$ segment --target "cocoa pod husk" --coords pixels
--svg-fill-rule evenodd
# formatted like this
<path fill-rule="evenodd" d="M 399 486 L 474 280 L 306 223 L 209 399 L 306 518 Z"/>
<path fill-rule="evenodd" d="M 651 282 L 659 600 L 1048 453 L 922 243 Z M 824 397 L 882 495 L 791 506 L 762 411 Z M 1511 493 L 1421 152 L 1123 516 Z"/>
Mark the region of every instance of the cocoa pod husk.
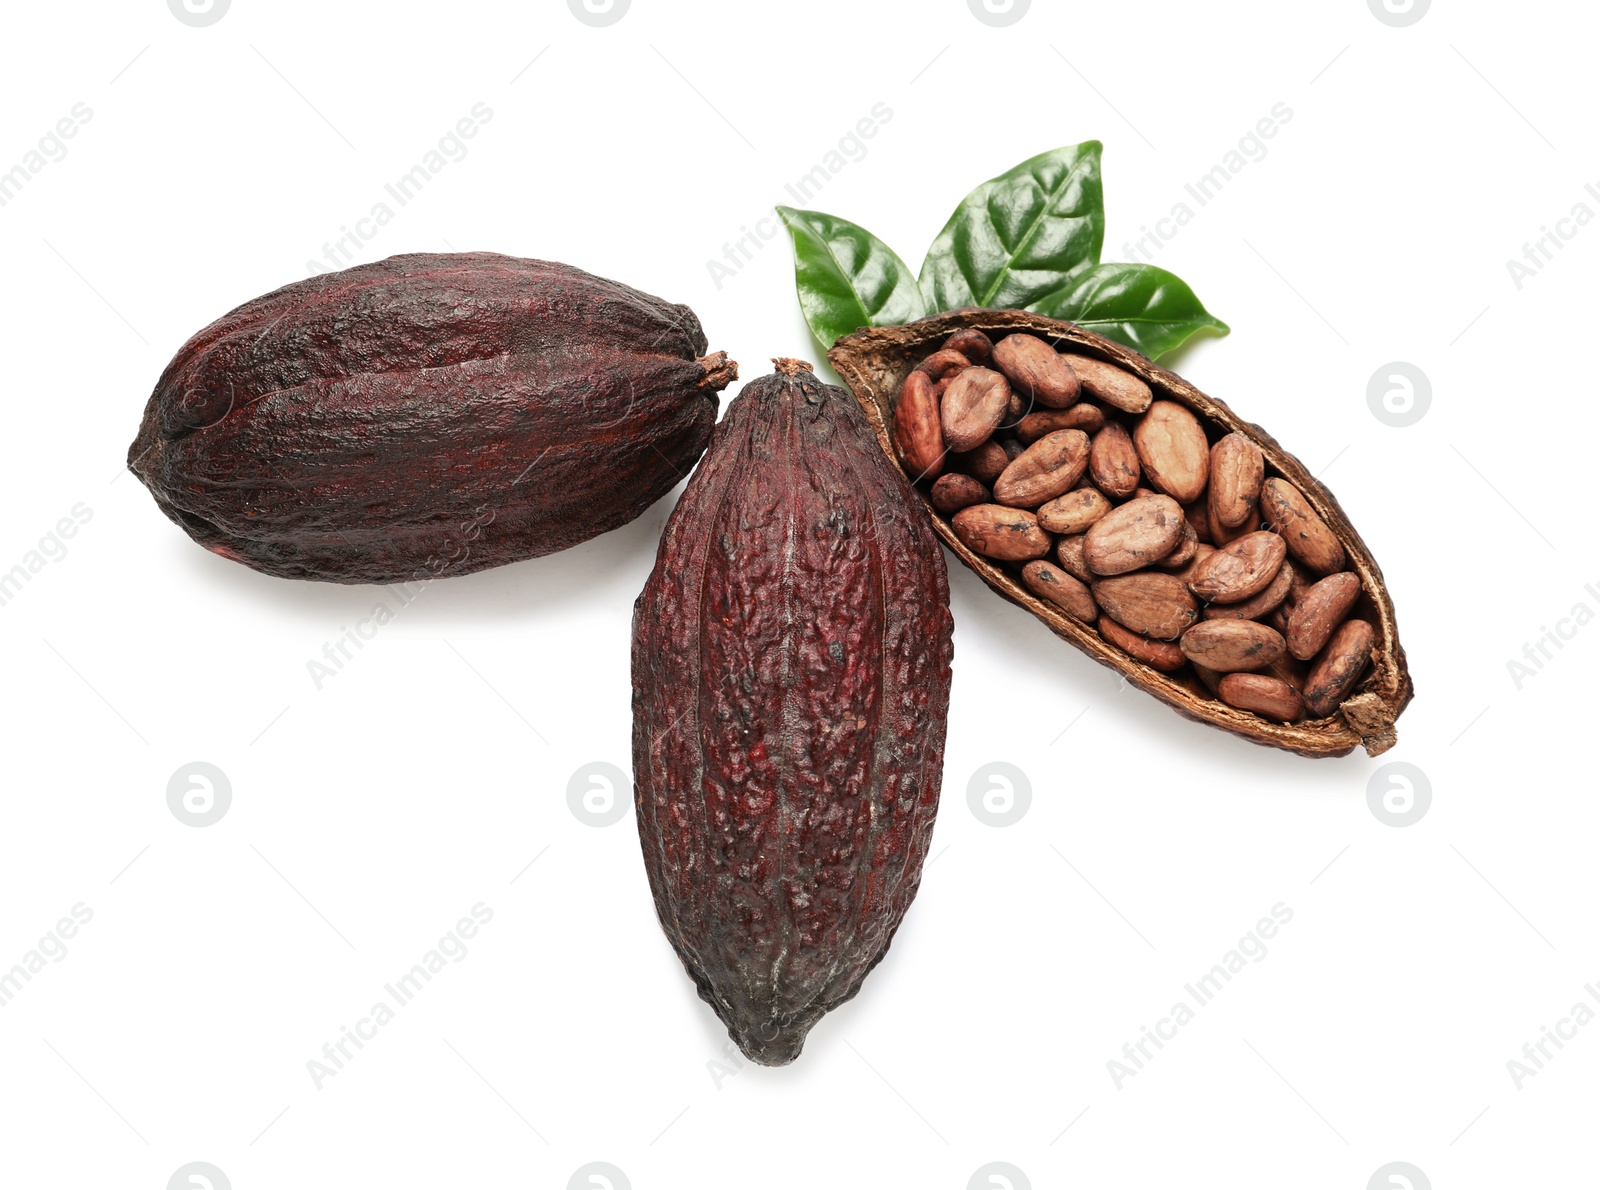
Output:
<path fill-rule="evenodd" d="M 246 303 L 193 336 L 168 364 L 150 397 L 127 460 L 164 513 L 207 550 L 271 575 L 343 583 L 394 583 L 457 575 L 565 549 L 635 519 L 683 478 L 704 450 L 716 418 L 717 392 L 738 375 L 725 353 L 711 354 L 693 311 L 566 265 L 483 253 L 405 255 L 301 280 Z"/>
<path fill-rule="evenodd" d="M 747 1058 L 766 1066 L 792 1062 L 819 1017 L 854 996 L 885 952 L 916 892 L 939 798 L 951 673 L 952 633 L 944 559 L 915 490 L 872 440 L 874 430 L 845 389 L 824 385 L 797 361 L 777 361 L 781 372 L 748 384 L 730 404 L 707 453 L 667 523 L 654 570 L 635 606 L 632 656 L 634 797 L 643 858 L 661 926 L 695 984 Z"/>
<path fill-rule="evenodd" d="M 1396 743 L 1395 721 L 1412 699 L 1414 690 L 1391 599 L 1377 562 L 1328 489 L 1263 429 L 1242 419 L 1227 406 L 1134 351 L 1077 326 L 1024 311 L 964 309 L 896 327 L 867 328 L 839 340 L 828 358 L 862 403 L 887 452 L 893 449 L 884 418 L 905 374 L 921 356 L 943 344 L 957 330 L 973 327 L 996 339 L 1025 329 L 1074 354 L 1093 358 L 1130 373 L 1162 398 L 1185 405 L 1218 437 L 1237 431 L 1262 451 L 1267 474 L 1290 482 L 1339 540 L 1348 557 L 1346 568 L 1359 576 L 1362 586 L 1361 614 L 1374 629 L 1373 663 L 1334 709 L 1288 724 L 1273 722 L 1218 702 L 1197 678 L 1158 672 L 1027 589 L 1014 572 L 967 549 L 946 520 L 930 509 L 938 533 L 963 562 L 1001 595 L 1023 607 L 1064 639 L 1180 713 L 1250 740 L 1312 757 L 1341 756 L 1361 745 L 1376 756 Z M 1056 545 L 1055 561 L 1071 574 L 1068 558 L 1081 547 L 1081 539 L 1065 538 Z M 1086 392 L 1094 395 L 1083 370 L 1074 365 Z M 1260 528 L 1255 517 L 1246 531 Z"/>

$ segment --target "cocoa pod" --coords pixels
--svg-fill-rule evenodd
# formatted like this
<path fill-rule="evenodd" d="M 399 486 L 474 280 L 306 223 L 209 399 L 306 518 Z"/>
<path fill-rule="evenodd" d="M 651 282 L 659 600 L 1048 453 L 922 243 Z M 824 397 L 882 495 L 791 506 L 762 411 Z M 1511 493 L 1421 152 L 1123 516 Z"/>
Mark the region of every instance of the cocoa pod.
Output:
<path fill-rule="evenodd" d="M 1049 344 L 1034 336 L 1026 334 L 1013 334 L 1002 339 L 993 347 L 992 365 L 1005 375 L 1014 392 L 1047 409 L 1064 409 L 1078 400 L 1080 386 L 1077 375 L 1067 361 Z"/>
<path fill-rule="evenodd" d="M 1185 656 L 1195 663 L 1221 673 L 1228 673 L 1259 669 L 1269 665 L 1285 653 L 1285 645 L 1282 636 L 1269 626 L 1248 620 L 1219 620 L 1203 621 L 1185 632 L 1178 643 Z"/>
<path fill-rule="evenodd" d="M 991 502 L 991 494 L 988 488 L 972 477 L 960 473 L 952 472 L 941 476 L 932 485 L 930 499 L 935 508 L 946 515 L 950 515 L 964 508 L 977 504 Z"/>
<path fill-rule="evenodd" d="M 989 439 L 1005 417 L 1010 393 L 1006 379 L 999 373 L 983 367 L 970 367 L 954 376 L 941 398 L 941 418 L 945 442 L 952 451 L 971 451 Z"/>
<path fill-rule="evenodd" d="M 1320 580 L 1303 593 L 1288 616 L 1286 638 L 1290 654 L 1298 660 L 1309 660 L 1322 650 L 1338 626 L 1345 620 L 1360 594 L 1360 578 L 1349 572 L 1341 572 Z"/>
<path fill-rule="evenodd" d="M 1095 601 L 1106 614 L 1130 631 L 1158 640 L 1175 640 L 1193 625 L 1198 617 L 1197 604 L 1183 583 L 1172 576 L 1157 572 L 1142 572 L 1097 580 L 1089 585 Z"/>
<path fill-rule="evenodd" d="M 483 253 L 408 255 L 308 278 L 246 303 L 193 336 L 167 365 L 150 398 L 127 461 L 168 516 L 208 550 L 271 575 L 347 583 L 407 581 L 462 574 L 567 548 L 632 520 L 679 482 L 703 452 L 716 419 L 717 392 L 737 375 L 724 353 L 706 356 L 706 340 L 692 311 L 566 265 Z"/>
<path fill-rule="evenodd" d="M 885 418 L 907 370 L 958 332 L 975 328 L 996 341 L 1023 330 L 1060 346 L 1080 378 L 1082 391 L 1095 398 L 1092 364 L 1079 369 L 1077 356 L 1104 365 L 1113 384 L 1121 372 L 1137 381 L 1124 403 L 1141 413 L 1139 388 L 1149 389 L 1149 404 L 1157 398 L 1181 404 L 1197 417 L 1210 442 L 1237 433 L 1262 453 L 1264 475 L 1289 485 L 1333 534 L 1361 585 L 1360 613 L 1373 629 L 1372 662 L 1328 714 L 1313 713 L 1291 724 L 1253 715 L 1219 701 L 1187 660 L 1166 673 L 1113 641 L 1116 628 L 1104 634 L 1092 630 L 1055 604 L 1039 597 L 1021 581 L 1016 566 L 983 557 L 964 544 L 951 523 L 930 507 L 935 528 L 954 553 L 1001 595 L 1023 607 L 1062 638 L 1181 713 L 1260 743 L 1315 757 L 1340 756 L 1359 746 L 1376 756 L 1395 744 L 1395 722 L 1414 695 L 1392 603 L 1379 567 L 1331 493 L 1265 431 L 1235 414 L 1229 407 L 1132 350 L 1075 325 L 1019 310 L 963 309 L 901 326 L 867 328 L 838 340 L 828 357 L 863 405 L 885 450 L 893 452 Z M 1191 575 L 1210 549 L 1261 529 L 1265 500 L 1238 526 L 1221 526 L 1221 540 L 1212 537 L 1208 497 L 1190 502 L 1184 511 L 1198 538 L 1195 560 L 1170 572 L 1181 581 Z M 1051 540 L 1049 558 L 1082 582 L 1095 578 L 1084 566 L 1082 534 Z M 1115 502 L 1139 487 L 1137 454 L 1133 452 L 1131 482 L 1115 493 L 1094 465 L 1103 430 L 1092 435 L 1090 471 L 1078 490 L 1091 483 Z M 1272 676 L 1293 675 L 1299 663 L 1285 654 L 1267 669 Z M 1132 423 L 1128 411 L 1117 405 L 1104 412 L 1105 427 Z M 1284 622 L 1294 590 L 1267 618 Z"/>
<path fill-rule="evenodd" d="M 633 659 L 635 806 L 645 866 L 662 928 L 695 984 L 745 1055 L 764 1066 L 792 1062 L 817 1019 L 852 997 L 885 953 L 917 889 L 939 797 L 951 672 L 952 632 L 944 558 L 913 488 L 875 445 L 867 421 L 846 390 L 821 384 L 801 363 L 779 360 L 779 374 L 752 382 L 732 401 L 707 454 L 668 521 L 654 569 L 634 609 Z"/>
<path fill-rule="evenodd" d="M 1088 461 L 1089 439 L 1080 430 L 1063 430 L 1044 436 L 1016 456 L 993 485 L 996 503 L 1019 507 L 1034 508 L 1068 491 L 1083 474 Z"/>
<path fill-rule="evenodd" d="M 940 419 L 939 401 L 934 392 L 934 383 L 926 372 L 914 369 L 907 377 L 895 409 L 895 435 L 902 463 L 914 481 L 937 476 L 943 464 L 945 454 Z"/>
<path fill-rule="evenodd" d="M 1206 491 L 1209 471 L 1209 449 L 1204 432 L 1193 412 L 1171 400 L 1154 401 L 1135 425 L 1132 437 L 1144 474 L 1155 488 L 1165 493 L 1181 504 L 1192 502 Z"/>

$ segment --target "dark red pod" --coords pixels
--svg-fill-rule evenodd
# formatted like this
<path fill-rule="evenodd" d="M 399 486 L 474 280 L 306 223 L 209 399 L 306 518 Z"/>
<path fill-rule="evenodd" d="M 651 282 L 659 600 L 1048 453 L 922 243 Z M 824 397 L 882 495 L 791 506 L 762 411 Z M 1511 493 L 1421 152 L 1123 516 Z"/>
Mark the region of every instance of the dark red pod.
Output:
<path fill-rule="evenodd" d="M 688 972 L 747 1057 L 766 1066 L 792 1062 L 818 1018 L 856 993 L 868 972 L 881 960 L 918 886 L 940 791 L 952 649 L 946 570 L 939 544 L 909 482 L 881 452 L 856 400 L 842 388 L 823 385 L 803 363 L 779 360 L 780 373 L 750 383 L 730 406 L 666 528 L 656 566 L 635 606 L 633 653 L 635 799 L 645 863 L 661 923 Z"/>
<path fill-rule="evenodd" d="M 705 357 L 706 341 L 693 311 L 565 265 L 484 253 L 408 255 L 297 282 L 245 304 L 195 335 L 168 365 L 150 398 L 128 461 L 169 516 L 207 549 L 273 575 L 341 582 L 389 582 L 460 574 L 564 549 L 635 518 L 687 474 L 709 439 L 721 390 L 737 373 L 723 353 Z"/>

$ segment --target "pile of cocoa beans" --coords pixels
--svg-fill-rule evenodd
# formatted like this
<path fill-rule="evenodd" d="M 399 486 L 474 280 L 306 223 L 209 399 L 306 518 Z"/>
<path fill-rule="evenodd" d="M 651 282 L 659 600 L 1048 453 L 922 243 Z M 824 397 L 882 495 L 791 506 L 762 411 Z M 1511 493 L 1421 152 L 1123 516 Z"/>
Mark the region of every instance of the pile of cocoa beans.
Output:
<path fill-rule="evenodd" d="M 980 331 L 963 328 L 907 375 L 894 410 L 894 440 L 902 465 L 969 550 L 1014 568 L 1029 591 L 1097 630 L 1104 640 L 1154 670 L 1174 675 L 1188 666 L 1216 699 L 1278 723 L 1332 715 L 1373 658 L 1375 635 L 1370 620 L 1352 617 L 1363 590 L 1336 535 L 1288 480 L 1269 474 L 1261 451 L 1245 436 L 1205 425 L 1183 404 L 1154 397 L 1147 382 L 1112 364 L 1080 354 L 1062 353 L 1038 336 L 1018 332 L 994 342 Z"/>

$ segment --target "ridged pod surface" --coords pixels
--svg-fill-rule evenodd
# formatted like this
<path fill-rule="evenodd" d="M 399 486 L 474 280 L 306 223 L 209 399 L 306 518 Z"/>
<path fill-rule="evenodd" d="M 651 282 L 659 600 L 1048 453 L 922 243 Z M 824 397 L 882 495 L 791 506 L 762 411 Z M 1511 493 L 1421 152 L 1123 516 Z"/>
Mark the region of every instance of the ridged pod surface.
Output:
<path fill-rule="evenodd" d="M 710 439 L 720 391 L 737 373 L 722 353 L 705 357 L 706 341 L 693 311 L 562 264 L 483 253 L 407 255 L 303 280 L 247 303 L 195 334 L 168 365 L 150 398 L 128 461 L 166 514 L 209 550 L 273 575 L 350 583 L 403 581 L 464 573 L 561 550 L 632 520 L 685 476 Z"/>
<path fill-rule="evenodd" d="M 947 579 L 940 545 L 909 482 L 881 451 L 854 397 L 822 383 L 797 361 L 778 360 L 779 373 L 750 383 L 733 401 L 667 526 L 656 565 L 635 607 L 633 650 L 635 798 L 643 855 L 661 924 L 691 977 L 747 1057 L 767 1066 L 793 1061 L 814 1022 L 854 994 L 885 952 L 918 886 L 939 796 L 953 653 Z"/>

